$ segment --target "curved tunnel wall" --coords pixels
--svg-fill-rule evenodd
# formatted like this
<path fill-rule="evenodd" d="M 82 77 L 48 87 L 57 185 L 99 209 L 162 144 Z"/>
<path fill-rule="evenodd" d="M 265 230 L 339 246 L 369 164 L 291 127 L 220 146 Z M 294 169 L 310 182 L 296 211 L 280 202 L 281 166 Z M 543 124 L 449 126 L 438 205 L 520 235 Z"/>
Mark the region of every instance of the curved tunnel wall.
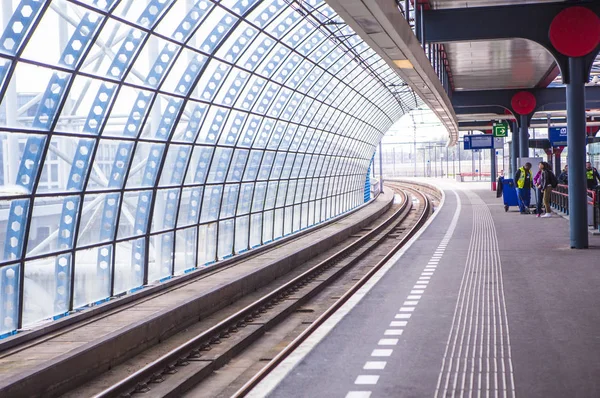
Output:
<path fill-rule="evenodd" d="M 366 175 L 375 147 L 388 128 L 405 112 L 417 106 L 417 100 L 397 76 L 323 1 L 193 0 L 5 0 L 0 11 L 3 33 L 0 39 L 0 154 L 1 158 L 0 231 L 0 335 L 43 321 L 212 263 L 295 232 L 352 209 L 363 202 Z"/>

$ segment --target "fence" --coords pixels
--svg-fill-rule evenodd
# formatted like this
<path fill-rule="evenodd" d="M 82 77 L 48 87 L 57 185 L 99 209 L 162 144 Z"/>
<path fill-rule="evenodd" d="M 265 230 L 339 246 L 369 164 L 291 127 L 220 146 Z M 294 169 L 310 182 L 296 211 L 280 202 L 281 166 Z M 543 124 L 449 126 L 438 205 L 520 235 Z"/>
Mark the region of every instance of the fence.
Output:
<path fill-rule="evenodd" d="M 551 198 L 551 206 L 555 209 L 568 215 L 569 213 L 569 203 L 568 186 L 560 184 L 552 191 Z M 591 225 L 593 225 L 594 229 L 598 229 L 600 224 L 600 188 L 595 190 L 587 190 L 588 202 L 587 200 L 588 210 L 591 210 L 591 218 L 590 216 Z"/>
<path fill-rule="evenodd" d="M 462 149 L 462 143 L 449 149 L 444 142 L 418 142 L 416 143 L 382 143 L 382 166 L 384 178 L 405 177 L 412 177 L 453 178 L 460 175 L 464 181 L 490 180 L 491 154 L 489 150 L 477 152 Z M 508 165 L 505 159 L 503 150 L 499 148 L 497 159 L 497 170 L 507 170 Z M 375 163 L 372 169 L 374 175 L 379 175 L 379 153 L 374 156 Z"/>

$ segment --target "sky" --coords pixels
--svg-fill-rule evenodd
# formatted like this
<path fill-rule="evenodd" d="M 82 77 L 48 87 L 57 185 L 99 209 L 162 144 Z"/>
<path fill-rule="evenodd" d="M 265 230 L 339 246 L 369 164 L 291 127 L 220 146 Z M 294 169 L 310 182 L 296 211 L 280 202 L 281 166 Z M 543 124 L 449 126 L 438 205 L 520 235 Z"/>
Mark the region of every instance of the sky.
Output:
<path fill-rule="evenodd" d="M 415 125 L 416 127 L 416 142 L 431 141 L 439 141 L 446 142 L 448 135 L 447 130 L 432 111 L 425 107 L 421 107 L 403 116 L 391 127 L 382 140 L 382 144 L 401 143 L 414 142 L 415 136 Z"/>

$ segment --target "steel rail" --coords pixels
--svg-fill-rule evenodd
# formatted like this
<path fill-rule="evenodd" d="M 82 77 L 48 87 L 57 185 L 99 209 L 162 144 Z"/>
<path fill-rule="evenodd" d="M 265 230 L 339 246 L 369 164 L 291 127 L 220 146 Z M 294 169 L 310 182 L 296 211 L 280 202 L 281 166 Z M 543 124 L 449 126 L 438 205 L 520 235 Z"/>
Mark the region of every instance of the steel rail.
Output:
<path fill-rule="evenodd" d="M 384 257 L 332 305 L 282 351 L 278 354 L 250 380 L 235 393 L 232 396 L 232 398 L 240 398 L 245 396 L 276 367 L 296 349 L 331 316 L 357 292 L 386 262 L 390 260 L 395 253 L 411 239 L 414 235 L 423 225 L 429 216 L 431 209 L 431 203 L 425 194 L 415 189 L 410 189 L 423 197 L 423 210 L 418 220 L 415 224 L 392 250 Z"/>
<path fill-rule="evenodd" d="M 127 396 L 131 393 L 145 391 L 148 387 L 149 382 L 160 380 L 163 374 L 169 373 L 178 365 L 186 363 L 189 358 L 196 358 L 200 355 L 200 351 L 209 349 L 211 343 L 216 343 L 255 318 L 306 284 L 310 280 L 318 276 L 352 252 L 358 249 L 372 240 L 403 214 L 399 222 L 403 221 L 410 212 L 412 205 L 406 192 L 400 191 L 402 198 L 402 204 L 397 211 L 368 233 L 291 280 L 279 287 L 184 343 L 175 348 L 142 368 L 97 394 L 96 398 Z M 352 265 L 369 252 L 373 245 L 361 255 L 352 260 Z M 380 240 L 385 239 L 386 233 Z"/>

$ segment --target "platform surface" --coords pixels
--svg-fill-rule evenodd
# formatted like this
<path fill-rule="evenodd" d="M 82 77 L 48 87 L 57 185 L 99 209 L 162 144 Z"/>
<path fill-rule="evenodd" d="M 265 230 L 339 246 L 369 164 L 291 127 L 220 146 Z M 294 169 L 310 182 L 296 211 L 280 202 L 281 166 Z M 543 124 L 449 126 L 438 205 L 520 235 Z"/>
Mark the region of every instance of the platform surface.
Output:
<path fill-rule="evenodd" d="M 252 391 L 251 397 L 463 397 L 600 397 L 600 238 L 590 236 L 591 249 L 578 251 L 569 248 L 568 221 L 558 216 L 542 219 L 513 212 L 505 213 L 503 204 L 485 184 L 444 182 L 445 204 L 427 228 L 413 244 L 374 277 L 379 279 L 363 289 L 271 374 Z"/>

